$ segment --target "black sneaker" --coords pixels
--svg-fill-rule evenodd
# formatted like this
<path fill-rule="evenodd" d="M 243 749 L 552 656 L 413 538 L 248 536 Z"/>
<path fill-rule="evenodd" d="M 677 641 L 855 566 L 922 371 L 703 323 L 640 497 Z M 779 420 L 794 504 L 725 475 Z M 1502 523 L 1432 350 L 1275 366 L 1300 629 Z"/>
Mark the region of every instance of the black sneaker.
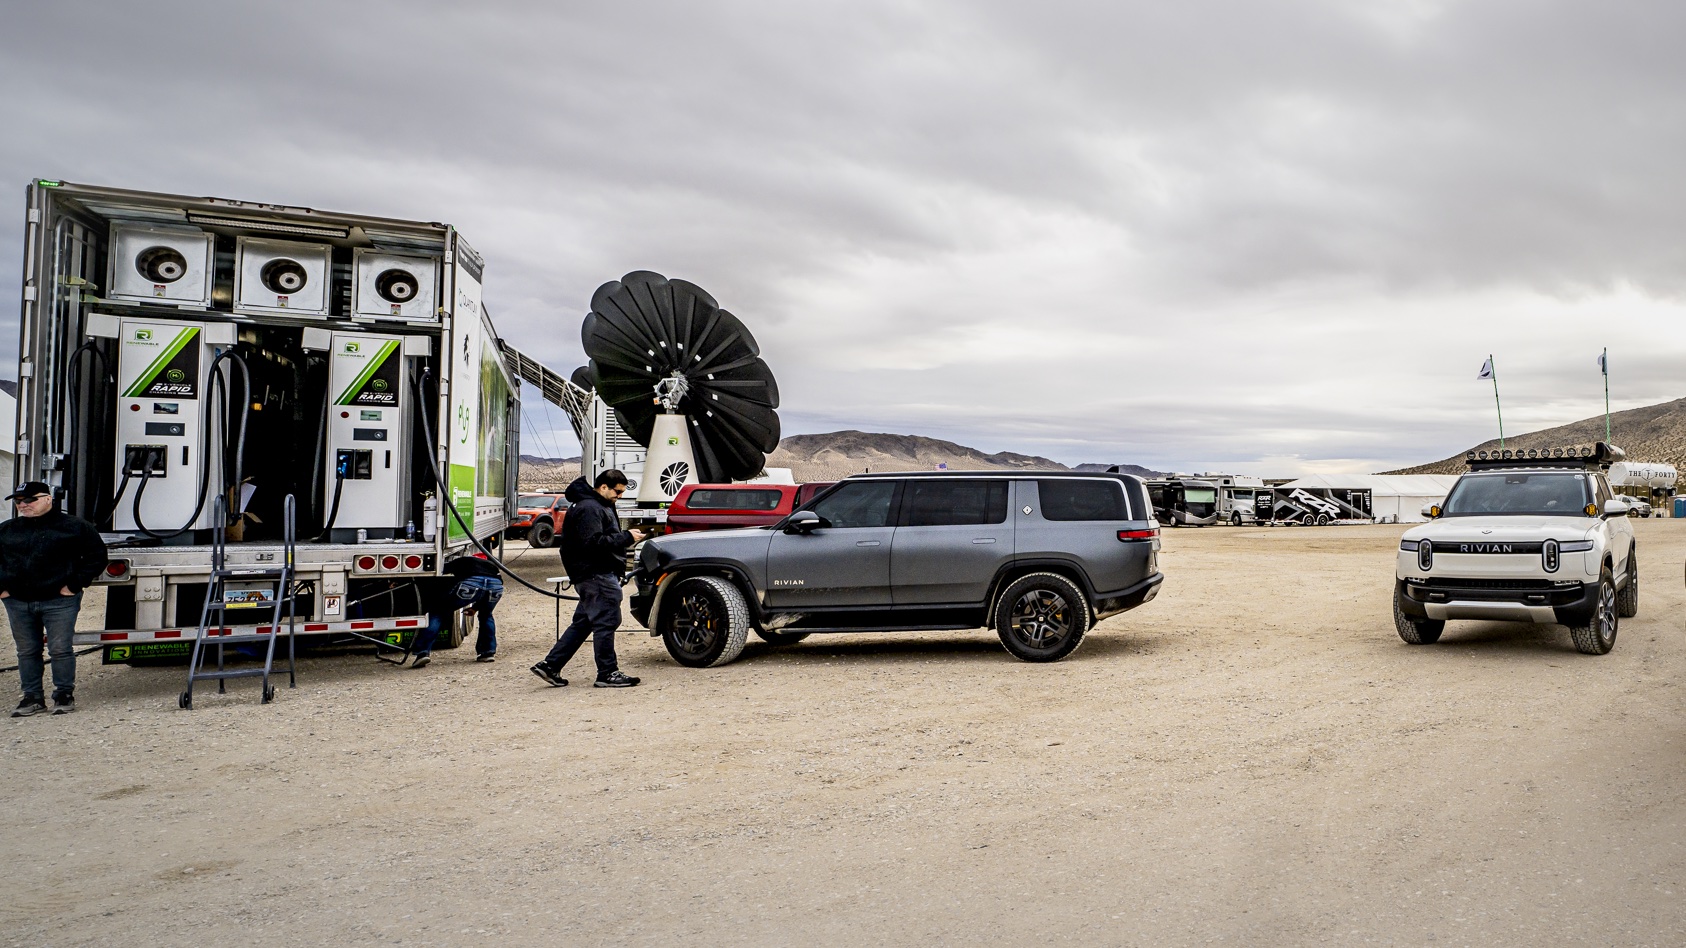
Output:
<path fill-rule="evenodd" d="M 628 676 L 618 670 L 599 677 L 594 683 L 594 687 L 605 688 L 622 688 L 638 686 L 641 679 Z"/>
<path fill-rule="evenodd" d="M 12 713 L 11 717 L 25 717 L 46 711 L 47 707 L 45 702 L 41 697 L 26 696 L 20 702 Z"/>
<path fill-rule="evenodd" d="M 56 715 L 68 714 L 74 712 L 76 708 L 75 702 L 73 694 L 67 693 L 55 694 L 53 697 L 53 708 L 52 713 Z"/>
<path fill-rule="evenodd" d="M 430 655 L 426 653 L 422 653 L 414 656 L 411 667 L 413 669 L 425 667 L 426 665 L 430 664 L 431 660 Z"/>
<path fill-rule="evenodd" d="M 553 669 L 541 662 L 531 666 L 530 670 L 536 675 L 554 687 L 563 687 L 568 685 L 568 680 L 560 676 L 559 671 Z"/>
<path fill-rule="evenodd" d="M 495 653 L 486 653 L 484 654 L 477 655 L 475 661 L 479 663 L 489 663 L 495 661 Z"/>

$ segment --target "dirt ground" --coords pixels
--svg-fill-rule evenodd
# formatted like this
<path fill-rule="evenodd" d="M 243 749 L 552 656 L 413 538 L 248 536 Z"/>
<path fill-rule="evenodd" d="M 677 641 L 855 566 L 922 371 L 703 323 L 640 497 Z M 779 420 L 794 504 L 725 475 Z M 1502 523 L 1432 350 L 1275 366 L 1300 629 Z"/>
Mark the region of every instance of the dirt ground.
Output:
<path fill-rule="evenodd" d="M 1017 663 L 988 632 L 820 637 L 777 651 L 754 640 L 738 663 L 708 672 L 681 668 L 640 631 L 619 637 L 622 664 L 644 687 L 594 691 L 581 657 L 567 670 L 576 686 L 551 690 L 526 671 L 554 638 L 551 604 L 517 589 L 498 608 L 503 652 L 488 666 L 460 648 L 420 671 L 397 670 L 360 653 L 310 659 L 269 707 L 248 680 L 177 710 L 182 669 L 80 666 L 78 714 L 0 722 L 0 860 L 6 866 L 0 944 L 558 944 L 1036 943 L 1125 944 L 1679 945 L 1686 942 L 1686 691 L 1681 684 L 1686 523 L 1639 521 L 1643 603 L 1607 657 L 1578 656 L 1564 629 L 1454 622 L 1439 646 L 1407 647 L 1394 635 L 1388 607 L 1397 527 L 1175 530 L 1165 537 L 1165 592 L 1142 609 L 1104 622 L 1072 658 L 1049 666 Z M 527 551 L 516 564 L 533 579 L 559 572 L 553 551 Z"/>

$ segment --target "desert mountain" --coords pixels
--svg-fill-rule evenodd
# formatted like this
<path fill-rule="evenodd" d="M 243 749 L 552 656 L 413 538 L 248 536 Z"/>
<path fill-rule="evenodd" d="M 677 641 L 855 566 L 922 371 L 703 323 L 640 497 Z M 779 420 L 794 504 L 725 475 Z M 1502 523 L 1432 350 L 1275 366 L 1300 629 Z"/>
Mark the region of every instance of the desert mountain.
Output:
<path fill-rule="evenodd" d="M 1629 460 L 1672 463 L 1677 469 L 1686 469 L 1686 398 L 1614 413 L 1610 417 L 1610 440 L 1625 451 Z M 1605 439 L 1605 417 L 1601 414 L 1566 425 L 1508 437 L 1504 447 L 1511 449 L 1526 449 L 1588 444 Z M 1465 471 L 1464 451 L 1444 460 L 1387 473 L 1411 474 L 1422 473 L 1455 474 Z M 1497 438 L 1474 446 L 1470 450 L 1495 450 L 1500 446 Z"/>
<path fill-rule="evenodd" d="M 767 466 L 790 468 L 797 481 L 832 480 L 864 471 L 884 472 L 933 470 L 944 463 L 948 469 L 1066 470 L 1066 466 L 1046 458 L 1007 452 L 989 454 L 951 442 L 920 436 L 846 430 L 832 433 L 790 436 L 781 441 L 776 451 L 767 458 Z"/>
<path fill-rule="evenodd" d="M 990 454 L 948 441 L 928 437 L 848 430 L 821 434 L 793 435 L 782 440 L 765 465 L 772 468 L 789 468 L 798 482 L 836 479 L 869 470 L 886 472 L 935 470 L 942 464 L 953 470 L 986 470 L 1051 471 L 1068 470 L 1065 465 L 1044 457 L 1005 452 Z M 558 491 L 580 473 L 580 458 L 555 459 L 521 455 L 520 489 Z M 1120 464 L 1120 470 L 1146 478 L 1156 473 L 1136 465 Z M 1107 464 L 1083 464 L 1077 470 L 1106 470 Z"/>

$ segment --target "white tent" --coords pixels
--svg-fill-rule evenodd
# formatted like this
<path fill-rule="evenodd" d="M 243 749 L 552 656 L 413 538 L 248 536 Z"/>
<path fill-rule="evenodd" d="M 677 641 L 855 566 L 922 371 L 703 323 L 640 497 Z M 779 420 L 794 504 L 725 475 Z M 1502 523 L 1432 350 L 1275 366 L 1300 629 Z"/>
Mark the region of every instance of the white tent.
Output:
<path fill-rule="evenodd" d="M 1379 522 L 1420 522 L 1426 519 L 1420 513 L 1422 506 L 1441 503 L 1459 476 L 1427 474 L 1410 475 L 1356 474 L 1352 475 L 1312 475 L 1292 482 L 1284 487 L 1330 488 L 1350 490 L 1369 489 L 1372 495 L 1372 514 Z"/>

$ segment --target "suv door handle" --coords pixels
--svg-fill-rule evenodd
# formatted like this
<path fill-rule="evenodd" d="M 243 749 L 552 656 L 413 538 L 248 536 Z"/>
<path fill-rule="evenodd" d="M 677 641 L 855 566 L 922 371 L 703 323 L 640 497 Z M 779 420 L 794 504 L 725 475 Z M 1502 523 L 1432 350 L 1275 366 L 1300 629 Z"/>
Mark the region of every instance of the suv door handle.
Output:
<path fill-rule="evenodd" d="M 860 540 L 855 544 L 859 547 L 875 547 L 881 545 L 881 541 L 877 540 Z"/>
<path fill-rule="evenodd" d="M 974 538 L 971 542 L 974 544 L 991 544 L 996 542 L 996 538 L 990 537 L 986 537 L 982 538 Z"/>

